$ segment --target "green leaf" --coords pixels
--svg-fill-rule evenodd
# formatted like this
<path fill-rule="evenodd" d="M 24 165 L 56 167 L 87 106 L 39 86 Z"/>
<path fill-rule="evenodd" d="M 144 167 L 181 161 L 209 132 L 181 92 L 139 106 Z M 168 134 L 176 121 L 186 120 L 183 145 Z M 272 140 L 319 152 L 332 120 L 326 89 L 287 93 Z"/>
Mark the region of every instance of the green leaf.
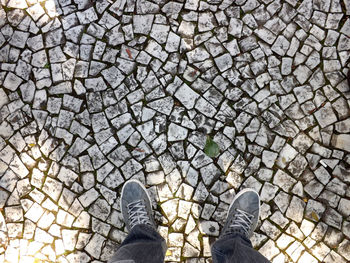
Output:
<path fill-rule="evenodd" d="M 217 143 L 210 138 L 210 136 L 207 136 L 206 144 L 204 150 L 205 154 L 209 156 L 210 157 L 215 157 L 220 153 L 220 149 Z"/>

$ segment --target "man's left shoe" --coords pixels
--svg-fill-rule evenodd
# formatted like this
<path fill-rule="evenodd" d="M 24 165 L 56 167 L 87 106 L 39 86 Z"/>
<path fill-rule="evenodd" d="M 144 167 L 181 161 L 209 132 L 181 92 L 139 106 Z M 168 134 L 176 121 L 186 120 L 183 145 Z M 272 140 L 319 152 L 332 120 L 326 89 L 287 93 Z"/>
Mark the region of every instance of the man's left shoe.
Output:
<path fill-rule="evenodd" d="M 156 225 L 154 221 L 152 208 L 151 204 L 151 200 L 143 184 L 136 180 L 132 179 L 127 181 L 124 185 L 122 189 L 121 196 L 121 209 L 125 224 L 129 232 L 134 226 L 142 224 L 148 225 L 156 229 Z"/>

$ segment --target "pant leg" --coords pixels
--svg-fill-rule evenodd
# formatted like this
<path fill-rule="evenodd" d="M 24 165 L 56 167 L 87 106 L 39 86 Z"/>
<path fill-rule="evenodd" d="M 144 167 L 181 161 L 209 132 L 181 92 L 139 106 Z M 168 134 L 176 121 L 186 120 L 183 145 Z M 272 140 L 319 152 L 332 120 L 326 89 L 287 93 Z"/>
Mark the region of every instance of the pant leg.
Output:
<path fill-rule="evenodd" d="M 238 233 L 232 233 L 218 239 L 212 246 L 211 250 L 212 254 L 213 263 L 266 263 L 271 262 L 265 258 L 265 257 L 252 247 L 250 240 Z"/>
<path fill-rule="evenodd" d="M 157 231 L 147 225 L 135 225 L 130 232 L 126 238 L 122 243 L 108 263 L 163 263 L 164 261 L 165 253 L 167 248 L 165 240 L 161 237 Z"/>

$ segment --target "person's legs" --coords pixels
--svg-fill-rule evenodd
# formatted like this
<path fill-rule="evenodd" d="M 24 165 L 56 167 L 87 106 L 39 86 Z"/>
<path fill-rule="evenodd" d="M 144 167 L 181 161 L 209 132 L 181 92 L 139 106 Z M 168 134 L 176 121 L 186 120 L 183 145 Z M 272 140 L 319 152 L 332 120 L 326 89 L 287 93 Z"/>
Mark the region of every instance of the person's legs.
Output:
<path fill-rule="evenodd" d="M 156 226 L 152 214 L 151 202 L 146 190 L 140 182 L 135 180 L 130 180 L 123 186 L 121 197 L 121 208 L 125 223 L 129 233 L 125 240 L 122 243 L 113 256 L 108 263 L 163 263 L 166 250 L 166 243 L 156 230 Z"/>
<path fill-rule="evenodd" d="M 264 263 L 270 262 L 256 250 L 252 246 L 250 240 L 243 236 L 239 234 L 233 234 L 225 236 L 219 239 L 213 244 L 212 249 L 212 255 L 213 263 L 231 263 L 235 262 L 244 263 Z"/>
<path fill-rule="evenodd" d="M 260 207 L 260 199 L 258 194 L 252 189 L 245 189 L 236 195 L 230 206 L 227 217 L 227 219 L 222 232 L 218 240 L 213 245 L 211 249 L 212 251 L 212 255 L 213 263 L 231 263 L 235 262 L 244 263 L 260 263 L 271 262 L 253 248 L 249 239 L 253 233 L 258 223 Z"/>
<path fill-rule="evenodd" d="M 109 263 L 137 263 L 142 262 L 149 263 L 153 262 L 160 263 L 164 263 L 164 257 L 166 249 L 166 245 L 164 240 L 157 231 L 147 225 L 136 225 L 130 232 L 113 256 L 109 261 Z"/>

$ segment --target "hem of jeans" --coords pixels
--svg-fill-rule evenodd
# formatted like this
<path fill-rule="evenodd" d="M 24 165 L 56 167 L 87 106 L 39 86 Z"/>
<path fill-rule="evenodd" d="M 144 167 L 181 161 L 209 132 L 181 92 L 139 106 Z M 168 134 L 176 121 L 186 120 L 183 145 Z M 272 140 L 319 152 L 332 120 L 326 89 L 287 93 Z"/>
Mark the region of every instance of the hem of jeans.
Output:
<path fill-rule="evenodd" d="M 245 235 L 244 231 L 240 230 L 236 229 L 238 230 L 229 230 L 222 234 L 222 237 L 232 235 L 237 235 L 247 238 L 246 233 Z"/>
<path fill-rule="evenodd" d="M 250 239 L 249 237 L 245 235 L 243 231 L 235 230 L 231 231 L 224 233 L 221 237 L 220 235 L 219 239 L 226 238 L 234 238 L 238 236 L 239 237 L 246 241 L 251 243 Z"/>
<path fill-rule="evenodd" d="M 136 225 L 132 228 L 130 232 L 136 227 L 139 227 L 146 230 L 148 232 L 155 232 L 159 234 L 155 226 L 153 226 L 146 224 L 138 224 Z"/>
<path fill-rule="evenodd" d="M 164 238 L 160 235 L 156 228 L 147 224 L 139 224 L 134 227 L 138 226 L 143 230 L 151 234 L 154 234 L 157 235 L 160 239 L 161 237 L 162 243 L 164 243 L 163 250 L 167 251 L 165 250 L 167 249 L 166 245 L 166 242 Z"/>

